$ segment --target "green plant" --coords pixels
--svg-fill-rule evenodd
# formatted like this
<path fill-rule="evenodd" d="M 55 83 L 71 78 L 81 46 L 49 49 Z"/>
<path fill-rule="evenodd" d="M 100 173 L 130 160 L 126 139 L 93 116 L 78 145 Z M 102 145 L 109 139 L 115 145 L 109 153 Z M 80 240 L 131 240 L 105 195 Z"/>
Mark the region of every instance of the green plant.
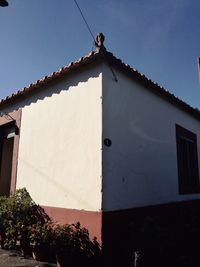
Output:
<path fill-rule="evenodd" d="M 89 232 L 85 227 L 81 227 L 80 223 L 78 221 L 77 223 L 72 225 L 73 227 L 72 239 L 73 251 L 73 256 L 76 263 L 76 266 L 80 266 L 80 264 L 83 266 L 96 266 L 98 265 L 101 253 L 101 250 L 96 238 L 90 241 Z"/>
<path fill-rule="evenodd" d="M 33 250 L 33 258 L 40 260 L 47 260 L 49 254 L 53 255 L 52 250 L 53 249 L 59 257 L 65 260 L 67 257 L 67 262 L 68 266 L 77 266 L 81 264 L 83 266 L 88 266 L 91 264 L 95 265 L 95 261 L 99 256 L 101 251 L 98 243 L 95 238 L 92 242 L 89 237 L 89 233 L 87 229 L 81 226 L 79 222 L 75 224 L 55 225 L 49 217 L 39 205 L 36 205 L 25 188 L 16 190 L 16 192 L 8 197 L 0 197 L 0 231 L 2 247 L 9 249 L 20 249 L 25 257 L 28 252 L 29 255 L 31 247 Z"/>
<path fill-rule="evenodd" d="M 95 265 L 100 255 L 100 247 L 95 237 L 92 242 L 89 237 L 89 233 L 87 229 L 81 226 L 79 222 L 75 224 L 67 225 L 56 225 L 54 228 L 54 248 L 56 252 L 57 258 L 59 262 L 59 266 L 65 266 L 67 263 L 67 266 L 79 266 L 80 263 L 83 266 Z"/>
<path fill-rule="evenodd" d="M 4 248 L 4 244 L 6 237 L 6 226 L 5 219 L 6 221 L 7 207 L 6 209 L 7 203 L 7 198 L 3 196 L 1 196 L 0 199 L 0 234 L 1 244 L 1 248 Z"/>
<path fill-rule="evenodd" d="M 52 244 L 53 236 L 54 238 L 52 224 L 53 223 L 49 222 L 43 223 L 39 222 L 35 224 L 33 224 L 30 228 L 30 241 L 32 245 L 37 246 L 35 245 L 48 244 Z"/>
<path fill-rule="evenodd" d="M 58 251 L 62 251 L 68 249 L 70 249 L 71 245 L 71 242 L 73 230 L 72 226 L 68 224 L 62 225 L 59 224 L 55 225 L 53 229 L 54 231 L 53 245 L 55 250 Z"/>
<path fill-rule="evenodd" d="M 83 227 L 82 229 L 81 226 L 79 222 L 75 223 L 77 224 L 73 224 L 74 229 L 72 235 L 72 244 L 74 251 L 74 253 L 79 255 L 86 256 L 90 257 L 92 255 L 90 255 L 92 251 L 91 250 L 91 242 L 89 237 L 89 233 L 87 229 Z"/>
<path fill-rule="evenodd" d="M 3 196 L 1 196 L 0 199 L 0 231 L 3 230 L 4 230 L 5 226 L 5 217 L 7 213 L 7 197 Z"/>
<path fill-rule="evenodd" d="M 52 227 L 52 223 L 50 222 L 43 223 L 39 222 L 40 223 L 35 224 L 30 227 L 30 242 L 32 249 L 32 255 L 35 260 L 44 261 L 50 261 L 54 258 L 52 258 L 51 244 L 52 244 L 54 235 L 53 234 L 54 232 Z"/>
<path fill-rule="evenodd" d="M 4 248 L 10 249 L 17 248 L 18 244 L 22 245 L 30 243 L 30 227 L 35 224 L 38 223 L 44 224 L 45 222 L 50 221 L 50 218 L 48 217 L 40 206 L 35 204 L 27 190 L 24 188 L 17 190 L 7 198 L 5 197 L 0 198 L 0 210 L 1 218 L 3 218 L 1 223 L 4 230 L 5 235 L 4 242 Z"/>
<path fill-rule="evenodd" d="M 5 240 L 5 248 L 10 249 L 16 248 L 17 246 L 17 242 L 19 241 L 19 237 L 21 241 L 22 235 L 25 239 L 24 231 L 26 228 L 30 223 L 32 218 L 29 216 L 30 212 L 29 212 L 34 203 L 31 198 L 29 194 L 25 188 L 21 189 L 17 189 L 15 193 L 10 195 L 4 202 L 2 206 L 4 215 L 3 223 L 5 230 L 6 239 Z"/>

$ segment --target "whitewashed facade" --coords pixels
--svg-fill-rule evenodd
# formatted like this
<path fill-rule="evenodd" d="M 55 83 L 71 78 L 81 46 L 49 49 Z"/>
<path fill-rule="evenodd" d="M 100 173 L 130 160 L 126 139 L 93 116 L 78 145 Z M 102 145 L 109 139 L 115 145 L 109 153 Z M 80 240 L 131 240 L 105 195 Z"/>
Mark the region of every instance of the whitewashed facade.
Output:
<path fill-rule="evenodd" d="M 91 231 L 102 243 L 102 232 L 106 225 L 104 218 L 104 212 L 125 211 L 140 207 L 200 199 L 199 189 L 190 193 L 180 193 L 180 170 L 178 166 L 177 139 L 177 125 L 195 134 L 197 145 L 197 155 L 200 150 L 200 113 L 120 61 L 105 50 L 92 53 L 76 62 L 18 92 L 14 95 L 0 102 L 0 109 L 2 113 L 0 119 L 1 145 L 3 161 L 1 158 L 1 171 L 0 194 L 12 192 L 17 188 L 26 187 L 35 201 L 44 207 L 47 211 L 56 221 L 69 222 L 79 221 Z M 2 163 L 10 156 L 10 164 L 6 170 Z M 14 132 L 14 136 L 7 133 L 15 126 L 18 130 Z M 200 167 L 200 155 L 197 162 Z M 10 179 L 10 183 L 5 183 L 6 179 Z"/>
<path fill-rule="evenodd" d="M 103 147 L 103 210 L 118 210 L 166 203 L 200 198 L 200 194 L 179 194 L 177 158 L 176 129 L 177 124 L 193 132 L 197 135 L 197 151 L 200 152 L 200 121 L 195 118 L 186 112 L 177 107 L 133 80 L 116 70 L 115 71 L 118 81 L 117 83 L 112 79 L 109 67 L 104 64 L 103 79 L 103 138 L 110 138 L 112 142 L 111 147 Z M 198 159 L 200 167 L 200 154 Z"/>

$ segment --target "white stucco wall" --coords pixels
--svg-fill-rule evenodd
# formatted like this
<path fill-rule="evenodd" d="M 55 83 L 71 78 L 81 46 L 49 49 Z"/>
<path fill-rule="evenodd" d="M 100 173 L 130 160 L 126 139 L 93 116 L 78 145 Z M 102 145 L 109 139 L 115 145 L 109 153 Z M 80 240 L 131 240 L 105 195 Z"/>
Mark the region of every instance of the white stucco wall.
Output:
<path fill-rule="evenodd" d="M 103 138 L 109 138 L 112 142 L 112 147 L 103 146 L 103 210 L 114 210 L 145 206 L 197 198 L 200 198 L 200 194 L 188 195 L 179 195 L 178 190 L 177 158 L 176 149 L 176 142 L 175 125 L 176 123 L 197 134 L 198 144 L 198 152 L 200 152 L 200 122 L 174 106 L 145 89 L 141 86 L 115 70 L 118 82 L 114 81 L 111 71 L 107 66 L 104 66 L 103 75 Z M 197 158 L 200 160 L 200 153 Z"/>
<path fill-rule="evenodd" d="M 19 154 L 17 178 L 17 188 L 26 187 L 35 201 L 40 204 L 48 206 L 97 211 L 101 209 L 101 141 L 102 125 L 101 120 L 102 108 L 101 101 L 102 89 L 102 77 L 100 71 L 100 67 L 96 66 L 91 70 L 84 71 L 53 85 L 51 85 L 40 93 L 26 99 L 15 107 L 22 106 L 22 114 L 19 149 Z"/>

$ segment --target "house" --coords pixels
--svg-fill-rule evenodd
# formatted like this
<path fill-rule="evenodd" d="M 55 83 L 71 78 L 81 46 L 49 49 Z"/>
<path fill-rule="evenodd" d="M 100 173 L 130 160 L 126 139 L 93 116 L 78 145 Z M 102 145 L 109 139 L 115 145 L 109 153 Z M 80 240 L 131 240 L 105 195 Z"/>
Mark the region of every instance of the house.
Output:
<path fill-rule="evenodd" d="M 89 229 L 91 236 L 96 235 L 107 251 L 111 251 L 113 246 L 123 252 L 124 242 L 129 236 L 124 228 L 134 210 L 146 207 L 180 204 L 200 199 L 199 171 L 200 131 L 200 112 L 182 101 L 160 86 L 123 62 L 105 49 L 102 36 L 98 35 L 97 50 L 42 79 L 0 101 L 1 164 L 0 195 L 6 195 L 18 188 L 26 187 L 35 201 L 44 207 L 47 213 L 57 221 L 70 223 L 78 221 Z M 116 234 L 118 239 L 113 241 Z"/>

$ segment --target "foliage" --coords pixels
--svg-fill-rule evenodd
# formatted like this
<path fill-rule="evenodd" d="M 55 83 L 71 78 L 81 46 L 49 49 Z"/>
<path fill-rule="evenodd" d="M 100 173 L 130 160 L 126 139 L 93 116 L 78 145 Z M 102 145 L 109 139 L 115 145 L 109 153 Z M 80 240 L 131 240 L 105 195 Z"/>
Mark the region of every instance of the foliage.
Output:
<path fill-rule="evenodd" d="M 54 234 L 53 245 L 56 251 L 65 251 L 65 250 L 70 248 L 71 242 L 72 232 L 72 226 L 67 224 L 63 225 L 58 224 L 54 226 Z"/>
<path fill-rule="evenodd" d="M 7 208 L 7 198 L 3 196 L 1 196 L 0 199 L 0 232 L 4 231 L 5 229 L 5 222 L 6 214 L 8 213 Z"/>
<path fill-rule="evenodd" d="M 72 246 L 73 250 L 77 255 L 81 255 L 84 257 L 90 258 L 100 253 L 100 250 L 99 245 L 95 237 L 92 242 L 89 237 L 89 233 L 87 229 L 83 227 L 82 229 L 81 226 L 79 222 L 76 222 L 78 223 L 72 225 L 73 227 L 72 236 L 71 241 L 72 239 Z"/>
<path fill-rule="evenodd" d="M 0 197 L 0 204 L 1 222 L 0 222 L 2 230 L 5 232 L 6 238 L 4 243 L 4 247 L 9 249 L 16 248 L 18 241 L 29 242 L 29 236 L 30 236 L 29 232 L 31 226 L 37 223 L 44 223 L 50 220 L 48 216 L 47 216 L 39 205 L 36 205 L 25 188 L 16 190 L 15 194 L 11 194 L 8 198 L 4 197 Z"/>
<path fill-rule="evenodd" d="M 81 226 L 79 222 L 75 224 L 67 225 L 69 224 L 61 225 L 56 225 L 54 228 L 54 246 L 57 256 L 61 257 L 61 258 L 65 257 L 64 263 L 66 259 L 69 265 L 70 261 L 77 265 L 81 264 L 83 266 L 87 266 L 96 264 L 99 260 L 101 250 L 99 244 L 96 239 L 90 240 L 89 233 L 87 229 Z"/>
<path fill-rule="evenodd" d="M 30 228 L 30 243 L 33 245 L 50 244 L 52 243 L 53 239 L 53 231 L 52 224 L 51 222 L 47 222 L 43 223 L 39 222 L 35 224 L 33 224 Z"/>
<path fill-rule="evenodd" d="M 31 244 L 36 253 L 38 248 L 44 248 L 53 249 L 58 254 L 67 257 L 67 262 L 71 261 L 71 262 L 88 266 L 97 259 L 100 254 L 100 246 L 95 238 L 92 242 L 89 237 L 89 233 L 87 229 L 81 226 L 79 222 L 75 224 L 67 224 L 63 225 L 55 224 L 52 221 L 40 206 L 36 205 L 25 188 L 16 190 L 16 192 L 8 197 L 0 197 L 0 234 L 2 238 L 5 234 L 4 248 L 11 249 L 15 249 L 20 245 L 22 250 L 29 248 Z"/>

